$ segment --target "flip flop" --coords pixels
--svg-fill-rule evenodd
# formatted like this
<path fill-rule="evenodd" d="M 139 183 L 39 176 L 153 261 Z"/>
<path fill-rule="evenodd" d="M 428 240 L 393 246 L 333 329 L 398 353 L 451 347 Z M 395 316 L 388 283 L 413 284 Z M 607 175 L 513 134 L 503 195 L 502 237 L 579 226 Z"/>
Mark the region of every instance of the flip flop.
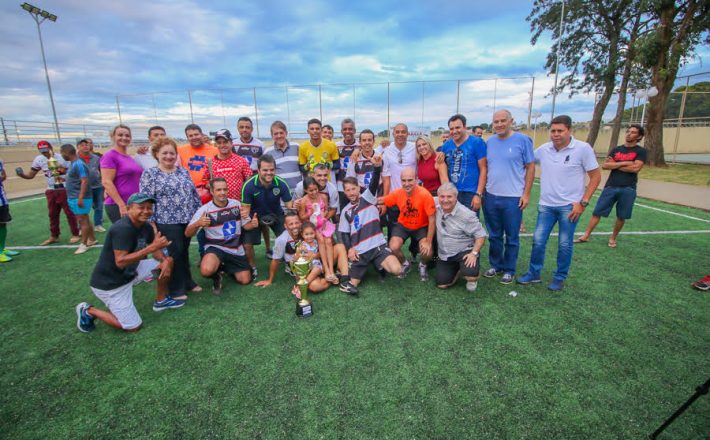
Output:
<path fill-rule="evenodd" d="M 573 240 L 573 243 L 576 244 L 586 243 L 590 240 L 588 239 L 576 238 L 578 239 Z"/>
<path fill-rule="evenodd" d="M 617 242 L 615 241 L 609 241 L 608 243 L 608 247 L 612 248 L 616 248 L 617 246 Z"/>

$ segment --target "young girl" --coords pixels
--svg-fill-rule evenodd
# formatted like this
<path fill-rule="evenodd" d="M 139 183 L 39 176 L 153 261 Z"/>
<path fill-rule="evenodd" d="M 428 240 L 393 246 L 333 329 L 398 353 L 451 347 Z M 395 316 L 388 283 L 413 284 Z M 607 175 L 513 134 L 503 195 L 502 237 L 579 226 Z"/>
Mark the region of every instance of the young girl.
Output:
<path fill-rule="evenodd" d="M 303 188 L 304 188 L 304 197 L 299 207 L 299 216 L 303 222 L 307 221 L 315 225 L 316 238 L 318 243 L 324 273 L 327 281 L 334 284 L 338 284 L 338 279 L 334 272 L 333 253 L 333 241 L 332 236 L 335 230 L 335 225 L 325 217 L 329 205 L 328 200 L 328 196 L 320 191 L 316 182 L 311 176 L 304 178 Z"/>
<path fill-rule="evenodd" d="M 323 268 L 321 261 L 319 258 L 319 245 L 316 236 L 316 226 L 308 220 L 302 224 L 299 234 L 300 241 L 294 256 L 294 261 L 299 259 L 302 256 L 311 262 L 311 268 L 306 279 L 309 284 L 322 274 Z M 298 286 L 294 286 L 293 292 L 300 300 L 300 291 L 298 290 Z"/>

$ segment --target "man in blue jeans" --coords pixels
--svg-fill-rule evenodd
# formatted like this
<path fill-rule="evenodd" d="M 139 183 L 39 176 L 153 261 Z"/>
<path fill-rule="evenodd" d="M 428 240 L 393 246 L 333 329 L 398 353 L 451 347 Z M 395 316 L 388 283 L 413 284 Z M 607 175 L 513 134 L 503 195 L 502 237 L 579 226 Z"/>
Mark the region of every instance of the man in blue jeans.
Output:
<path fill-rule="evenodd" d="M 496 134 L 487 140 L 487 157 L 488 171 L 483 209 L 490 242 L 489 247 L 489 257 L 490 267 L 483 275 L 490 278 L 502 273 L 501 284 L 511 284 L 515 274 L 519 248 L 519 234 L 523 211 L 528 205 L 533 181 L 535 176 L 535 161 L 531 139 L 528 136 L 512 131 L 513 119 L 509 110 L 499 110 L 493 114 L 493 129 Z M 505 245 L 503 240 L 505 234 Z"/>
<path fill-rule="evenodd" d="M 528 272 L 516 280 L 520 284 L 541 283 L 540 273 L 544 263 L 546 245 L 555 223 L 559 223 L 559 232 L 557 262 L 557 268 L 547 289 L 554 291 L 562 290 L 572 261 L 574 232 L 578 221 L 587 206 L 592 195 L 600 183 L 601 175 L 593 149 L 589 144 L 574 139 L 571 134 L 572 119 L 568 116 L 560 115 L 551 120 L 550 133 L 550 141 L 534 151 L 535 160 L 542 167 L 540 180 L 541 190 L 536 228 L 534 234 L 532 250 Z M 585 189 L 585 174 L 589 176 L 589 183 Z"/>

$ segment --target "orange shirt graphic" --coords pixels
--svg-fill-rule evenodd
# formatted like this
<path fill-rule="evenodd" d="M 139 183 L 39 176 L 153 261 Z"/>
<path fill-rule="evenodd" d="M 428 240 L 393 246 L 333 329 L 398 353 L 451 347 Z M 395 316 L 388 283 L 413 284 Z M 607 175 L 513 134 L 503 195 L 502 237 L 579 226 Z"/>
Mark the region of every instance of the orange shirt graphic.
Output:
<path fill-rule="evenodd" d="M 191 143 L 183 146 L 178 147 L 178 153 L 181 165 L 188 170 L 192 180 L 196 187 L 201 185 L 203 173 L 207 168 L 207 160 L 213 158 L 218 154 L 218 148 L 208 145 L 203 145 L 198 148 L 192 147 Z"/>

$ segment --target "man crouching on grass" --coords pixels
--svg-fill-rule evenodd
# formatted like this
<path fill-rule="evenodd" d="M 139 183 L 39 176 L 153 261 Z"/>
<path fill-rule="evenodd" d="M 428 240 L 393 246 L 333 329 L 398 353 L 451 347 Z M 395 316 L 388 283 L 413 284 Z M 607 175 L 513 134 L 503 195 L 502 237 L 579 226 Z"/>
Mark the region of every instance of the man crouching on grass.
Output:
<path fill-rule="evenodd" d="M 163 250 L 172 244 L 148 222 L 153 213 L 154 198 L 137 192 L 128 198 L 127 205 L 127 216 L 114 223 L 108 232 L 98 261 L 91 277 L 90 286 L 93 292 L 108 307 L 109 312 L 100 310 L 85 302 L 76 305 L 77 326 L 81 332 L 88 332 L 95 329 L 94 319 L 98 319 L 115 328 L 129 332 L 138 331 L 143 323 L 133 302 L 133 286 L 157 277 L 157 294 L 152 309 L 157 312 L 172 308 L 182 307 L 185 303 L 184 299 L 171 297 L 167 295 L 173 264 L 172 258 L 164 255 Z M 144 259 L 151 254 L 154 259 Z"/>

